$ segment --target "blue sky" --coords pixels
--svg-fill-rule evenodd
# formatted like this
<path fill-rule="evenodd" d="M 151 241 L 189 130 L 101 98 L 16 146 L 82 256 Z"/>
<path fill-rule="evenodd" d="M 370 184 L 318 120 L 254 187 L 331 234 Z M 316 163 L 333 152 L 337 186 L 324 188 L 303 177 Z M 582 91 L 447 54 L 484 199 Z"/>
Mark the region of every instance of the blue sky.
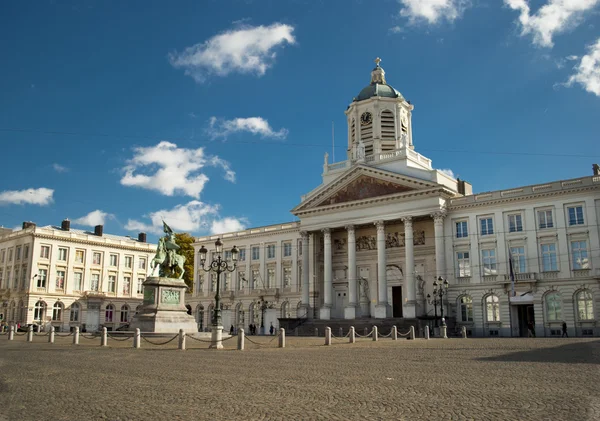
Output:
<path fill-rule="evenodd" d="M 224 1 L 85 1 L 1 2 L 0 7 L 0 139 L 3 157 L 0 184 L 0 224 L 12 228 L 29 219 L 41 225 L 58 224 L 65 217 L 82 229 L 104 222 L 106 232 L 133 236 L 140 231 L 160 233 L 162 216 L 176 229 L 197 235 L 295 220 L 289 212 L 306 193 L 320 184 L 324 152 L 331 153 L 331 126 L 335 126 L 336 162 L 345 158 L 347 130 L 344 109 L 368 82 L 375 57 L 381 57 L 387 81 L 415 105 L 413 117 L 415 149 L 433 160 L 433 164 L 471 182 L 478 192 L 590 175 L 592 162 L 600 162 L 600 0 L 534 0 Z"/>

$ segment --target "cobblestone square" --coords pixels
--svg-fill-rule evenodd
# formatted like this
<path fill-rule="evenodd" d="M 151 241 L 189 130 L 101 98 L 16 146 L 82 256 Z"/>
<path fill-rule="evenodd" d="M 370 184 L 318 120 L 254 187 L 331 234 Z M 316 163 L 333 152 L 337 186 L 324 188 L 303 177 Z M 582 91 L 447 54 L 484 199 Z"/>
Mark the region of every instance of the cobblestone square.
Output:
<path fill-rule="evenodd" d="M 10 343 L 4 335 L 0 340 L 0 420 L 350 420 L 600 420 L 600 341 L 592 339 L 475 339 L 373 341 L 363 338 L 353 345 L 338 339 L 329 347 L 323 346 L 324 339 L 288 337 L 286 349 L 276 349 L 277 341 L 269 337 L 250 337 L 261 346 L 246 341 L 246 351 L 234 351 L 235 339 L 224 342 L 224 351 L 208 351 L 206 343 L 188 340 L 186 352 L 177 350 L 177 340 L 161 347 L 143 341 L 141 350 L 131 349 L 131 341 L 109 340 L 109 347 L 99 348 L 99 339 L 81 339 L 80 346 L 72 346 L 70 337 L 56 337 L 56 344 L 48 344 L 45 337 L 35 337 L 32 344 L 20 336 Z"/>

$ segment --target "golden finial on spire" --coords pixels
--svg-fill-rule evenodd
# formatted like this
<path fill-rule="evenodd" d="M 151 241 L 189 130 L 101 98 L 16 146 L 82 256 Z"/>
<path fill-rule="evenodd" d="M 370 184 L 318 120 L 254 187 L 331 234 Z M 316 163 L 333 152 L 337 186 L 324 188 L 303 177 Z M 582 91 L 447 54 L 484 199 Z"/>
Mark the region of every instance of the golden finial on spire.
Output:
<path fill-rule="evenodd" d="M 381 61 L 381 60 L 378 56 L 375 60 L 376 65 L 379 66 L 379 64 Z"/>

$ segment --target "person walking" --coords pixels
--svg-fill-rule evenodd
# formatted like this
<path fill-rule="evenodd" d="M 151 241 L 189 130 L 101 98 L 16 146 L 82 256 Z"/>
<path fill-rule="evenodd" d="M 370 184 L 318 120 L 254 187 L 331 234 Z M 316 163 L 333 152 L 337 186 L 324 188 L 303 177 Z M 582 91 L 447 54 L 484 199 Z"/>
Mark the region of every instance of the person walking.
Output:
<path fill-rule="evenodd" d="M 271 323 L 269 331 L 271 336 L 275 335 L 274 334 L 274 329 L 275 331 L 273 324 Z"/>
<path fill-rule="evenodd" d="M 536 337 L 535 330 L 535 326 L 532 320 L 528 323 L 528 327 L 530 336 L 531 337 L 535 338 Z"/>
<path fill-rule="evenodd" d="M 562 328 L 562 337 L 565 337 L 565 335 L 568 339 L 567 325 L 565 321 L 563 321 Z"/>
<path fill-rule="evenodd" d="M 232 335 L 233 337 L 234 331 L 234 327 L 235 326 L 231 325 L 230 329 L 230 333 L 229 331 L 230 335 Z"/>

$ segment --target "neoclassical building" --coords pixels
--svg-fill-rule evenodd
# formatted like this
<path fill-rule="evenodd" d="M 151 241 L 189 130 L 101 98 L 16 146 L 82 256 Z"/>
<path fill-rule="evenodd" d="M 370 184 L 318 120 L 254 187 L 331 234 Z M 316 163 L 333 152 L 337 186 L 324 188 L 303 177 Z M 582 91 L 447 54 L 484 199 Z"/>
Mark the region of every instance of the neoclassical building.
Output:
<path fill-rule="evenodd" d="M 525 336 L 529 322 L 534 323 L 538 336 L 560 335 L 563 321 L 567 323 L 569 335 L 600 336 L 597 320 L 600 313 L 600 259 L 599 255 L 600 177 L 597 164 L 592 175 L 475 194 L 470 184 L 434 168 L 430 159 L 415 151 L 412 126 L 413 105 L 387 83 L 378 59 L 369 83 L 346 108 L 348 131 L 346 161 L 330 163 L 326 153 L 321 184 L 306 194 L 291 212 L 300 221 L 199 238 L 195 244 L 196 253 L 202 244 L 210 250 L 217 238 L 223 239 L 225 251 L 235 245 L 241 250 L 237 270 L 222 276 L 223 316 L 224 326 L 248 327 L 250 323 L 278 326 L 279 318 L 296 318 L 344 320 L 371 318 L 429 319 L 440 310 L 432 305 L 433 281 L 440 278 L 450 283 L 442 305 L 451 328 L 465 326 L 473 336 Z M 215 280 L 196 267 L 194 293 L 187 299 L 195 312 L 200 328 L 207 328 L 214 304 Z"/>
<path fill-rule="evenodd" d="M 111 330 L 128 324 L 143 299 L 143 284 L 149 272 L 149 264 L 156 251 L 156 245 L 147 243 L 145 234 L 141 232 L 137 239 L 103 233 L 103 225 L 97 225 L 93 231 L 71 229 L 69 220 L 63 220 L 60 226 L 37 227 L 33 222 L 24 222 L 20 231 L 5 230 L 0 233 L 0 316 L 4 322 L 25 325 L 30 324 L 53 325 L 58 331 L 67 331 L 76 325 L 89 331 L 96 331 L 102 325 Z"/>

